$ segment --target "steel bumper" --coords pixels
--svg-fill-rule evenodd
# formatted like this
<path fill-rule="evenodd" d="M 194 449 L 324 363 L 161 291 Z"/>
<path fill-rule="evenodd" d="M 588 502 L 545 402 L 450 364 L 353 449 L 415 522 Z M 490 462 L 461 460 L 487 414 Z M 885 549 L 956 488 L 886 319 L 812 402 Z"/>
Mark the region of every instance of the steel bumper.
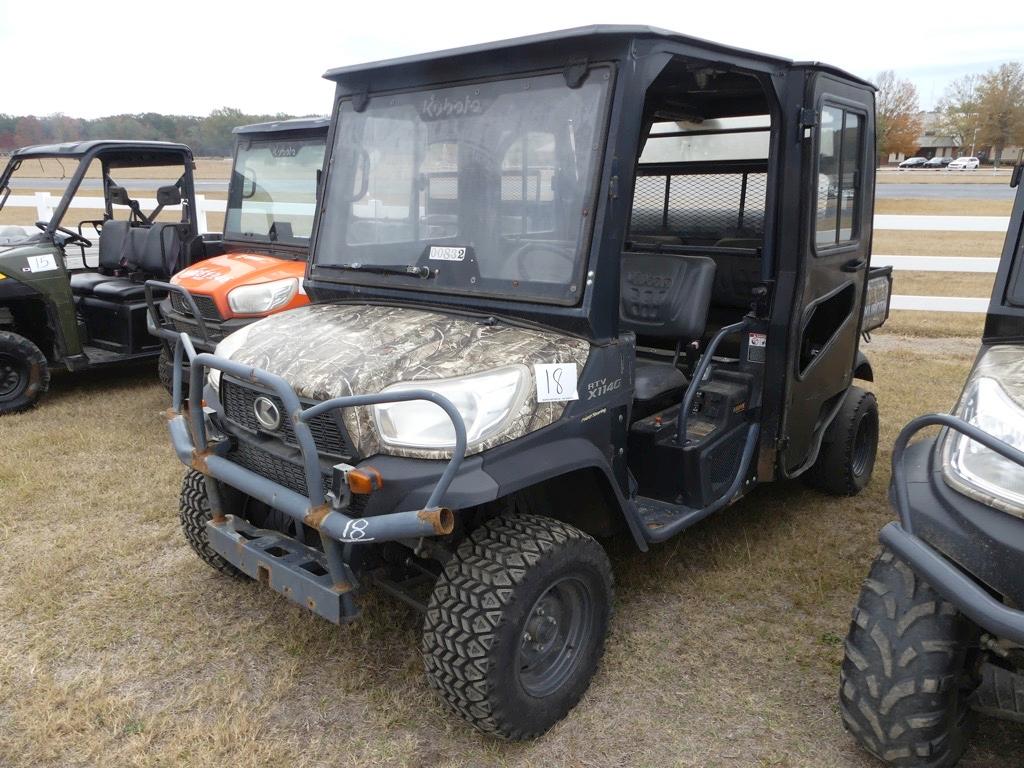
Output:
<path fill-rule="evenodd" d="M 211 517 L 206 529 L 213 549 L 235 567 L 330 620 L 337 621 L 354 618 L 353 610 L 341 596 L 351 591 L 357 582 L 342 553 L 342 546 L 446 535 L 454 530 L 454 513 L 441 504 L 463 461 L 466 449 L 466 430 L 460 413 L 449 400 L 427 389 L 340 397 L 303 408 L 293 388 L 280 376 L 207 353 L 197 354 L 187 334 L 178 334 L 174 347 L 172 406 L 167 415 L 172 445 L 181 462 L 205 476 Z M 331 492 L 324 495 L 318 451 L 307 422 L 324 412 L 335 409 L 413 400 L 428 400 L 444 410 L 453 423 L 455 434 L 454 452 L 421 508 L 362 517 L 349 515 L 351 496 L 345 481 L 353 467 L 343 464 L 335 465 Z M 226 455 L 231 449 L 230 439 L 210 439 L 208 415 L 200 400 L 208 367 L 217 369 L 242 381 L 251 382 L 273 391 L 280 399 L 298 442 L 308 493 L 304 495 L 231 461 Z M 282 534 L 252 528 L 247 522 L 226 514 L 218 492 L 221 482 L 288 515 L 295 522 L 318 531 L 323 549 L 322 561 L 315 551 Z M 189 399 L 186 407 L 181 393 L 184 360 L 190 363 Z"/>

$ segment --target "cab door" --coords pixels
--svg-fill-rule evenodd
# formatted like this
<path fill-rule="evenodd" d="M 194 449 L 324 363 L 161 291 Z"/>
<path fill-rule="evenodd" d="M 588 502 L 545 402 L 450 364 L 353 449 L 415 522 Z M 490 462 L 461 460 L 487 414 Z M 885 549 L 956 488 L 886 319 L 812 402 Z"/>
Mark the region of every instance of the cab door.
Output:
<path fill-rule="evenodd" d="M 823 427 L 851 382 L 857 352 L 866 279 L 870 259 L 874 185 L 874 97 L 870 88 L 821 72 L 810 73 L 801 120 L 803 179 L 800 249 L 801 275 L 791 322 L 788 366 L 790 379 L 784 425 L 786 470 L 797 470 L 815 454 Z"/>

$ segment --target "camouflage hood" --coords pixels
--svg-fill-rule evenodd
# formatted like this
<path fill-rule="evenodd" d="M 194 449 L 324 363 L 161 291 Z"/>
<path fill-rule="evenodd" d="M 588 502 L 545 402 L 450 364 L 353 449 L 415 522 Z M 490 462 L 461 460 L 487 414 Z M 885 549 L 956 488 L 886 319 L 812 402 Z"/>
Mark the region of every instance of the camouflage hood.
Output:
<path fill-rule="evenodd" d="M 300 398 L 317 401 L 346 395 L 376 393 L 394 383 L 452 378 L 519 364 L 524 365 L 533 373 L 534 364 L 575 362 L 580 373 L 590 352 L 588 342 L 564 335 L 501 324 L 489 325 L 475 319 L 409 308 L 368 305 L 325 304 L 306 307 L 267 317 L 238 332 L 246 335 L 243 344 L 229 355 L 232 360 L 278 374 L 290 383 Z M 528 396 L 507 429 L 469 451 L 475 453 L 516 438 L 558 420 L 566 402 L 537 402 L 535 384 L 530 382 Z M 344 420 L 354 445 L 364 457 L 380 452 L 424 458 L 443 458 L 444 452 L 381 446 L 369 409 L 346 409 Z"/>

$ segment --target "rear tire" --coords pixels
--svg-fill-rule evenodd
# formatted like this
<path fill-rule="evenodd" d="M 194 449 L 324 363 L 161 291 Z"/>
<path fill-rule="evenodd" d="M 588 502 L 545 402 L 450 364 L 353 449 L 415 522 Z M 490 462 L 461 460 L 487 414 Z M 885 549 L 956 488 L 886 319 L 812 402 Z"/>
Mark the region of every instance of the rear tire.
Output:
<path fill-rule="evenodd" d="M 977 644 L 980 630 L 887 549 L 883 549 L 876 559 L 863 586 L 846 641 L 840 681 L 840 706 L 844 725 L 867 751 L 890 765 L 906 768 L 943 768 L 954 765 L 962 755 L 977 720 L 969 701 L 979 682 Z"/>
<path fill-rule="evenodd" d="M 7 331 L 0 331 L 0 415 L 15 413 L 31 409 L 48 389 L 50 380 L 50 373 L 46 357 L 40 349 L 30 340 L 18 334 Z"/>
<path fill-rule="evenodd" d="M 879 418 L 876 398 L 873 394 L 856 386 L 850 386 L 839 411 L 826 431 L 816 461 L 802 477 L 808 485 L 835 496 L 850 496 L 858 494 L 870 482 L 877 453 L 879 430 Z"/>
<path fill-rule="evenodd" d="M 244 574 L 220 556 L 210 547 L 206 532 L 206 524 L 212 517 L 207 493 L 205 476 L 197 471 L 189 469 L 183 480 L 180 497 L 179 516 L 184 536 L 199 558 L 219 572 L 235 577 L 243 578 Z"/>
<path fill-rule="evenodd" d="M 495 518 L 474 531 L 460 545 L 436 583 L 428 605 L 423 634 L 423 657 L 428 681 L 455 712 L 479 730 L 513 740 L 531 739 L 545 733 L 576 705 L 588 687 L 602 655 L 612 608 L 613 582 L 609 560 L 600 545 L 590 536 L 567 524 L 541 516 L 521 515 Z"/>

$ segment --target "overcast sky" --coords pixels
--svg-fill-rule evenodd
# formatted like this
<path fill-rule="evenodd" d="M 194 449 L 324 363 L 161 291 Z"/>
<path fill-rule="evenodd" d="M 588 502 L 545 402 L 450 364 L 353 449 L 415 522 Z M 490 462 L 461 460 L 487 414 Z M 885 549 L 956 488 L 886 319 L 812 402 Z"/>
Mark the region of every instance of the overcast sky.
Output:
<path fill-rule="evenodd" d="M 331 86 L 319 76 L 331 67 L 594 23 L 648 24 L 724 43 L 797 59 L 814 59 L 834 64 L 870 79 L 886 68 L 916 82 L 924 108 L 934 105 L 949 80 L 968 71 L 980 72 L 1006 60 L 1024 60 L 1024 17 L 1019 3 L 1008 0 L 971 4 L 887 2 L 794 2 L 787 0 L 650 1 L 646 3 L 559 0 L 463 1 L 448 0 L 315 2 L 311 0 L 264 2 L 75 0 L 0 0 L 0 50 L 4 54 L 0 82 L 0 113 L 45 115 L 60 112 L 77 118 L 146 111 L 203 115 L 220 106 L 234 106 L 248 113 L 326 113 L 330 110 Z M 956 20 L 965 10 L 978 9 L 972 19 Z"/>

